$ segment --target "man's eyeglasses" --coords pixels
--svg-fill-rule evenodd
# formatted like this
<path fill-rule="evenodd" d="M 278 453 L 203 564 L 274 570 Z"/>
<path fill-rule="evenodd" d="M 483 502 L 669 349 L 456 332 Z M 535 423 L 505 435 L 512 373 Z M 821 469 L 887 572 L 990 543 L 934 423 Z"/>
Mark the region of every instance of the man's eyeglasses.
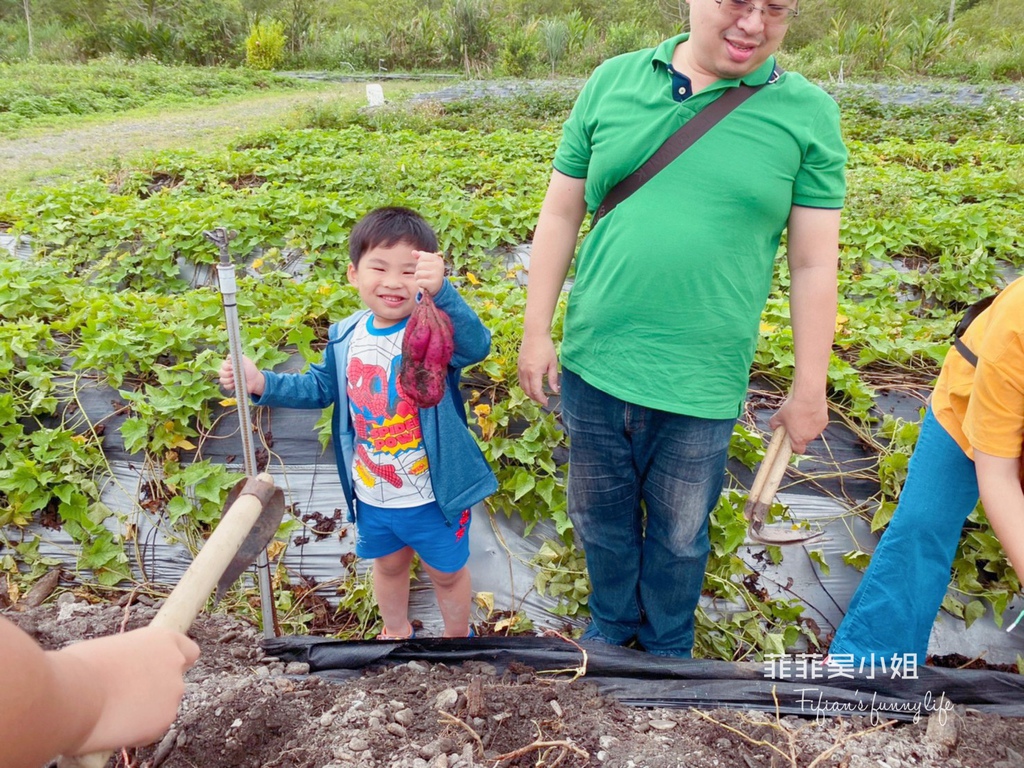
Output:
<path fill-rule="evenodd" d="M 749 17 L 754 11 L 760 11 L 763 22 L 767 25 L 785 25 L 798 15 L 798 9 L 792 6 L 770 3 L 762 6 L 758 6 L 748 0 L 714 0 L 723 11 L 736 18 Z"/>

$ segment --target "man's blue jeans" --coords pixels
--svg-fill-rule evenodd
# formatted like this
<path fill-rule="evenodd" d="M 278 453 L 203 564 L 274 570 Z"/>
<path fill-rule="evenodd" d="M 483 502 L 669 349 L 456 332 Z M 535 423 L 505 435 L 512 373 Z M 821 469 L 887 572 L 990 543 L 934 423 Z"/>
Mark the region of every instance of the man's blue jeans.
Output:
<path fill-rule="evenodd" d="M 929 408 L 926 413 L 894 516 L 883 534 L 830 647 L 830 654 L 837 663 L 848 662 L 851 655 L 856 663 L 878 664 L 883 657 L 888 665 L 894 655 L 902 659 L 908 654 L 915 654 L 918 665 L 924 665 L 930 632 L 948 586 L 952 566 L 964 522 L 978 502 L 979 492 L 974 464 L 935 418 Z"/>
<path fill-rule="evenodd" d="M 708 519 L 720 496 L 734 419 L 711 420 L 673 414 L 624 402 L 585 383 L 578 374 L 562 369 L 562 417 L 571 439 L 568 487 L 568 512 L 583 546 L 593 589 L 589 603 L 593 625 L 587 635 L 620 645 L 635 637 L 648 652 L 668 656 L 691 656 L 694 633 L 694 614 L 701 592 L 709 552 Z"/>

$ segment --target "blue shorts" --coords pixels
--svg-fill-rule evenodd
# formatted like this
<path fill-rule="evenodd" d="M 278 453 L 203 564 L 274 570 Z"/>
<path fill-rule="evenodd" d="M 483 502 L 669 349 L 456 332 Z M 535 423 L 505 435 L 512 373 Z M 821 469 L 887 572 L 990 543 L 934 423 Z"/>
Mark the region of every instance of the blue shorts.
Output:
<path fill-rule="evenodd" d="M 469 532 L 471 513 L 467 508 L 455 523 L 449 524 L 436 502 L 408 508 L 382 508 L 357 500 L 357 534 L 356 555 L 363 559 L 374 559 L 392 554 L 407 546 L 413 549 L 423 562 L 439 572 L 453 573 L 465 566 L 469 557 Z"/>

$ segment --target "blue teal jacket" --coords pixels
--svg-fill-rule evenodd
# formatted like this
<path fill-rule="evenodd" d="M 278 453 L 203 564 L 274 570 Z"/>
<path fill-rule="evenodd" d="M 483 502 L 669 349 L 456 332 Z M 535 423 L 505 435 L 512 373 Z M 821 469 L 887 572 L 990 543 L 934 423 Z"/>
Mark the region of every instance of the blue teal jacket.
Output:
<path fill-rule="evenodd" d="M 490 351 L 490 332 L 447 279 L 434 298 L 435 304 L 450 316 L 454 330 L 454 352 L 448 368 L 446 393 L 437 406 L 419 410 L 420 425 L 435 499 L 450 524 L 465 510 L 497 491 L 497 480 L 468 428 L 466 409 L 459 390 L 462 367 L 482 361 Z M 351 521 L 356 521 L 352 475 L 355 444 L 355 434 L 347 394 L 347 368 L 348 347 L 353 329 L 371 313 L 364 309 L 331 326 L 323 359 L 301 374 L 280 374 L 264 370 L 266 381 L 264 394 L 253 398 L 253 404 L 264 406 L 303 409 L 321 409 L 333 404 L 332 442 Z"/>

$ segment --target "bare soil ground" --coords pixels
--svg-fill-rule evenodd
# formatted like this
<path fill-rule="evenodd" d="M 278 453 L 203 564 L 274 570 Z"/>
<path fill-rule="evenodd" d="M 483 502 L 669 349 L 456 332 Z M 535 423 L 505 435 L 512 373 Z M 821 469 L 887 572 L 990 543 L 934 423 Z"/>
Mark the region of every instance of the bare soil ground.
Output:
<path fill-rule="evenodd" d="M 120 753 L 115 765 L 142 768 L 259 768 L 295 766 L 318 768 L 467 768 L 471 766 L 539 766 L 637 768 L 757 768 L 761 767 L 900 768 L 919 765 L 934 768 L 1014 768 L 1024 765 L 1024 731 L 1019 720 L 957 709 L 940 724 L 936 717 L 916 723 L 874 725 L 865 718 L 835 718 L 820 722 L 751 711 L 629 708 L 602 694 L 584 678 L 576 681 L 543 678 L 514 660 L 503 668 L 477 661 L 454 666 L 417 661 L 366 670 L 357 678 L 336 682 L 307 675 L 305 665 L 284 662 L 264 655 L 257 630 L 225 615 L 202 615 L 190 631 L 203 650 L 199 662 L 187 675 L 187 691 L 177 721 L 159 745 Z M 147 597 L 131 605 L 91 604 L 66 593 L 50 604 L 7 614 L 48 649 L 150 622 L 156 609 Z"/>

